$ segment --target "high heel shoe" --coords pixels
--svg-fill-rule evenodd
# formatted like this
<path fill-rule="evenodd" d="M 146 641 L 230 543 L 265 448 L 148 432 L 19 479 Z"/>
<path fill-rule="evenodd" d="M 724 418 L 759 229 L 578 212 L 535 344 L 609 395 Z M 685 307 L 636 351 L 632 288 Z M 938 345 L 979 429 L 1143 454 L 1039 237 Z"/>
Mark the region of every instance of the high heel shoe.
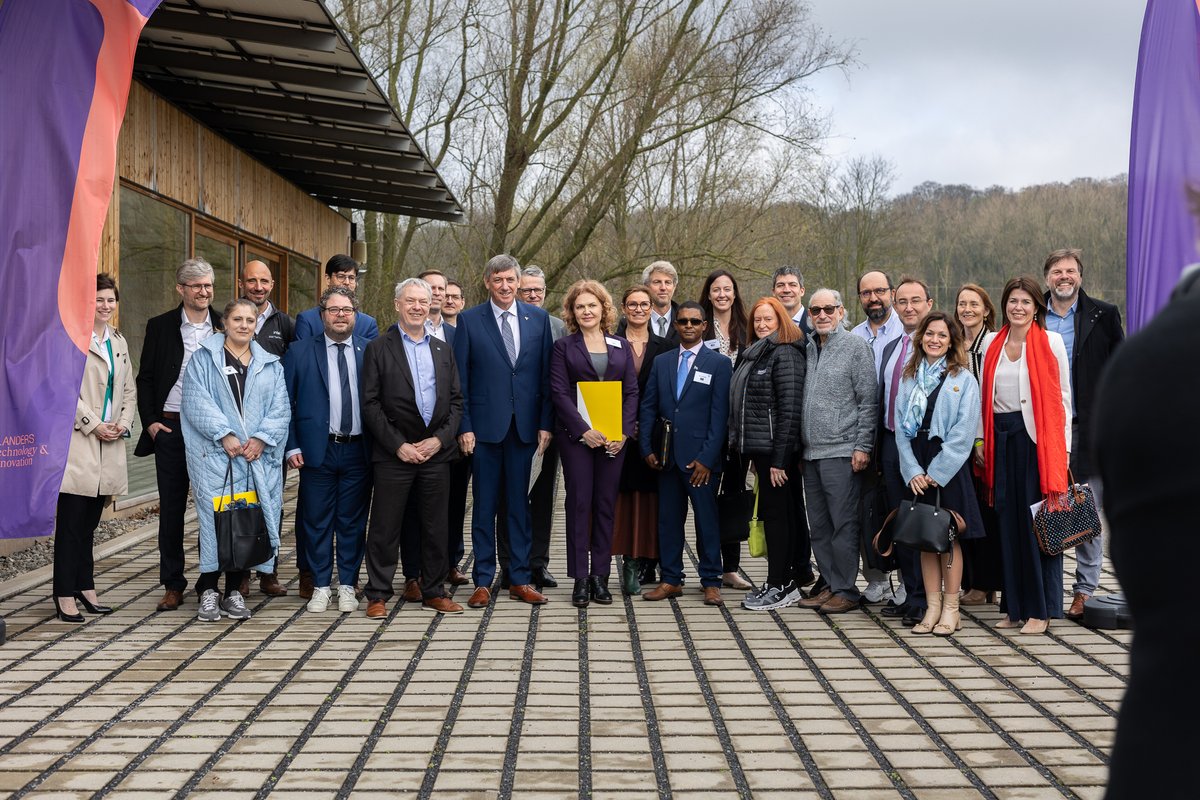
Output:
<path fill-rule="evenodd" d="M 63 611 L 59 603 L 58 597 L 54 595 L 53 599 L 56 611 L 56 618 L 60 621 L 75 623 L 84 623 L 84 618 L 80 613 L 72 614 L 68 614 Z"/>
<path fill-rule="evenodd" d="M 81 592 L 76 592 L 74 596 L 77 602 L 83 605 L 85 610 L 92 614 L 109 614 L 115 610 L 111 607 L 98 604 L 94 604 L 87 599 Z"/>
<path fill-rule="evenodd" d="M 927 592 L 927 609 L 921 621 L 912 627 L 911 632 L 915 634 L 922 635 L 931 633 L 941 617 L 943 605 L 943 592 Z"/>
<path fill-rule="evenodd" d="M 962 627 L 959 605 L 959 597 L 957 593 L 946 593 L 940 617 L 937 623 L 933 628 L 932 633 L 937 636 L 948 637 Z"/>

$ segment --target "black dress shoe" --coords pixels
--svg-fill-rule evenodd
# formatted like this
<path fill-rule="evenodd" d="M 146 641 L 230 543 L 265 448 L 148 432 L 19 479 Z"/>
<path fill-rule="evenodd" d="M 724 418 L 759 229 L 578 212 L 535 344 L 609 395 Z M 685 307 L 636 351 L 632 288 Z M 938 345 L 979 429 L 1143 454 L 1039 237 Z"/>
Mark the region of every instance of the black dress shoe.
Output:
<path fill-rule="evenodd" d="M 589 581 L 591 593 L 591 598 L 600 604 L 608 605 L 614 601 L 608 587 L 609 576 L 590 576 Z"/>
<path fill-rule="evenodd" d="M 656 565 L 656 561 L 649 559 L 641 559 L 642 563 L 639 571 L 638 580 L 641 585 L 654 584 L 658 584 Z"/>
<path fill-rule="evenodd" d="M 544 567 L 533 567 L 531 582 L 540 589 L 543 588 L 558 588 L 558 583 L 551 573 Z"/>
<path fill-rule="evenodd" d="M 501 589 L 504 590 L 511 588 L 511 583 L 509 573 L 507 569 L 503 569 L 501 573 L 500 586 Z"/>
<path fill-rule="evenodd" d="M 927 609 L 917 609 L 907 605 L 902 620 L 903 625 L 913 626 L 919 623 L 923 618 Z"/>
<path fill-rule="evenodd" d="M 908 606 L 904 604 L 897 604 L 893 601 L 889 600 L 887 605 L 880 609 L 880 614 L 889 617 L 905 617 L 908 613 Z"/>
<path fill-rule="evenodd" d="M 589 580 L 583 578 L 575 579 L 572 594 L 572 604 L 576 607 L 583 608 L 588 606 L 590 598 L 589 587 Z"/>
<path fill-rule="evenodd" d="M 83 623 L 84 621 L 82 614 L 77 613 L 72 615 L 64 612 L 60 606 L 57 595 L 52 597 L 55 606 L 57 619 L 60 621 L 75 623 Z"/>
<path fill-rule="evenodd" d="M 113 613 L 114 609 L 110 607 L 92 603 L 81 593 L 76 592 L 74 596 L 77 602 L 81 604 L 89 613 L 96 614 L 108 614 Z"/>

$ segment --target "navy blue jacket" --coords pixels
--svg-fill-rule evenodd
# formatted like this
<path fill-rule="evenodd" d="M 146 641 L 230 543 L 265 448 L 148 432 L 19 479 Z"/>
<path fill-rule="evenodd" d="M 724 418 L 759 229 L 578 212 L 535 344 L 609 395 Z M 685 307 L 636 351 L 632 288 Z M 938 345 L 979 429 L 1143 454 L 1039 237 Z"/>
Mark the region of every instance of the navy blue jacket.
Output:
<path fill-rule="evenodd" d="M 284 376 L 292 410 L 291 421 L 285 453 L 299 448 L 304 459 L 304 467 L 321 467 L 327 447 L 330 428 L 329 409 L 329 378 L 325 337 L 321 335 L 302 338 L 293 343 L 283 358 Z M 362 336 L 352 335 L 351 342 L 356 363 L 360 417 L 363 421 L 363 433 L 367 433 L 364 416 L 361 411 L 363 396 L 363 359 L 368 340 Z M 362 442 L 364 458 L 370 458 L 370 438 L 365 436 Z"/>
<path fill-rule="evenodd" d="M 320 318 L 320 310 L 317 306 L 299 313 L 295 321 L 294 338 L 298 340 L 312 337 L 324 332 L 324 326 Z M 359 311 L 355 316 L 355 324 L 352 334 L 357 337 L 362 337 L 369 341 L 373 340 L 379 336 L 378 326 L 375 319 L 369 315 Z"/>
<path fill-rule="evenodd" d="M 680 349 L 675 347 L 657 356 L 640 404 L 639 443 L 643 459 L 653 451 L 652 437 L 656 421 L 660 418 L 671 421 L 673 427 L 671 460 L 682 469 L 695 459 L 713 472 L 720 472 L 722 450 L 727 434 L 730 384 L 732 373 L 731 360 L 712 349 L 703 346 L 692 362 L 680 398 L 674 397 Z"/>

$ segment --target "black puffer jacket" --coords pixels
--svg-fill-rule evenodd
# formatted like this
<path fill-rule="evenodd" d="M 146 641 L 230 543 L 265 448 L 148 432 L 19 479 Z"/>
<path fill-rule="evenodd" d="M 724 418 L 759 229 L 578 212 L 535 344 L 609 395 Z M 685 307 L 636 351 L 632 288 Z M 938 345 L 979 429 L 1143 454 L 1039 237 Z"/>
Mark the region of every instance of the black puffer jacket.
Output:
<path fill-rule="evenodd" d="M 777 344 L 773 335 L 752 344 L 741 352 L 731 385 L 729 432 L 729 446 L 747 456 L 769 456 L 773 467 L 784 469 L 792 462 L 799 447 L 802 405 L 806 367 L 805 339 L 783 345 Z"/>

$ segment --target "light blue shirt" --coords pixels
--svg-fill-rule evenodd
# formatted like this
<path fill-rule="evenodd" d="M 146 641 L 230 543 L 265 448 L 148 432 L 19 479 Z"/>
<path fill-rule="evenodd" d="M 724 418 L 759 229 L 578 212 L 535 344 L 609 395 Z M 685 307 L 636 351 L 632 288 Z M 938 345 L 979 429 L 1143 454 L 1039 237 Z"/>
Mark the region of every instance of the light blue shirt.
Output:
<path fill-rule="evenodd" d="M 879 375 L 883 351 L 890 342 L 900 337 L 903 333 L 903 326 L 893 308 L 889 310 L 889 315 L 876 334 L 871 329 L 869 320 L 864 321 L 852 329 L 852 333 L 865 340 L 871 347 L 873 353 L 875 369 L 875 375 Z"/>
<path fill-rule="evenodd" d="M 327 378 L 328 382 L 330 433 L 338 433 L 341 417 L 341 394 L 337 343 L 324 333 L 327 358 Z M 345 353 L 352 404 L 352 427 L 348 434 L 357 435 L 362 434 L 362 423 L 360 409 L 360 400 L 358 391 L 357 360 L 355 355 L 353 338 L 349 338 L 343 342 L 346 346 Z"/>
<path fill-rule="evenodd" d="M 518 307 L 515 300 L 506 311 L 510 314 L 507 321 L 512 330 L 516 354 L 518 359 L 521 348 L 521 338 L 519 322 L 517 315 Z M 506 312 L 498 306 L 494 301 L 489 300 L 489 304 L 495 319 L 498 329 L 502 330 L 504 322 L 503 315 Z M 501 333 L 501 339 L 503 342 L 503 333 Z"/>
<path fill-rule="evenodd" d="M 430 336 L 427 332 L 420 340 L 413 340 L 402 328 L 401 333 L 412 378 L 419 413 L 426 425 L 430 424 L 436 397 L 436 380 L 430 342 Z"/>
<path fill-rule="evenodd" d="M 1056 313 L 1052 305 L 1047 307 L 1046 326 L 1047 330 L 1059 333 L 1063 340 L 1068 357 L 1069 373 L 1073 382 L 1074 354 L 1075 320 L 1078 303 L 1078 298 L 1071 306 L 1065 316 L 1061 316 Z M 1072 392 L 1072 413 L 1075 414 L 1075 405 L 1074 392 Z"/>

